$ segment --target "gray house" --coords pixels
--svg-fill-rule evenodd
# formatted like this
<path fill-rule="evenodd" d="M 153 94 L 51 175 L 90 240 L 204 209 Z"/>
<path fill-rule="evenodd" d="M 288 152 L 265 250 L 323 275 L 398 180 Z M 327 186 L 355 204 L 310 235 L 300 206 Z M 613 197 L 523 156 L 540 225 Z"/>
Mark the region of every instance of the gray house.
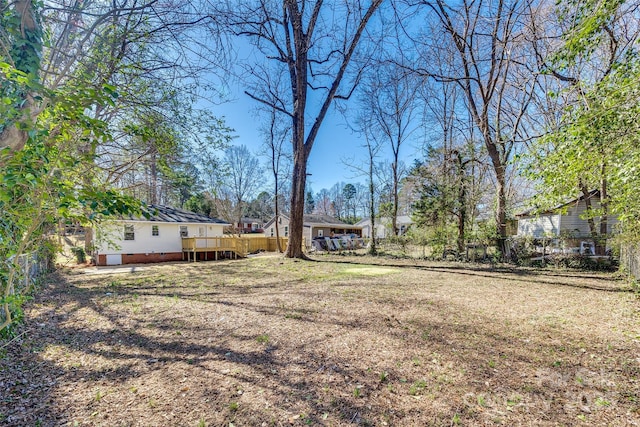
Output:
<path fill-rule="evenodd" d="M 517 236 L 529 236 L 538 238 L 545 237 L 557 237 L 565 235 L 577 238 L 587 238 L 591 237 L 591 233 L 588 221 L 585 216 L 587 208 L 587 202 L 591 204 L 592 209 L 598 209 L 601 207 L 600 202 L 600 192 L 596 189 L 587 194 L 555 207 L 549 210 L 540 212 L 532 210 L 516 215 L 518 221 Z M 616 217 L 609 215 L 607 221 L 607 233 L 611 233 L 613 227 L 618 221 Z M 600 231 L 600 218 L 595 216 L 594 220 L 597 230 Z"/>
<path fill-rule="evenodd" d="M 304 215 L 303 234 L 306 246 L 310 247 L 313 239 L 316 238 L 330 237 L 334 235 L 352 234 L 361 235 L 362 229 L 360 226 L 345 223 L 329 215 L 312 214 L 310 215 Z M 271 219 L 263 228 L 265 237 L 276 237 L 276 226 L 280 237 L 289 237 L 289 216 L 282 214 L 277 218 Z"/>
<path fill-rule="evenodd" d="M 392 222 L 390 217 L 384 217 L 376 219 L 375 228 L 375 238 L 386 238 L 394 235 L 392 228 Z M 396 224 L 400 235 L 404 235 L 413 224 L 413 221 L 409 215 L 399 215 L 396 219 Z M 370 218 L 365 218 L 354 224 L 362 228 L 362 237 L 368 238 L 372 236 L 371 223 Z"/>

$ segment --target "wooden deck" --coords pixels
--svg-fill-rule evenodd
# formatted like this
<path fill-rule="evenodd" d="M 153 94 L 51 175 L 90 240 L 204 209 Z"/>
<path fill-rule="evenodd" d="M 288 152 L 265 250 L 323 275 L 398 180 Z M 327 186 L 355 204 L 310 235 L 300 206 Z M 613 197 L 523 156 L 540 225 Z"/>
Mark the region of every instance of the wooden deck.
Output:
<path fill-rule="evenodd" d="M 275 252 L 277 248 L 276 237 L 248 237 L 226 236 L 218 237 L 188 237 L 182 239 L 182 245 L 183 259 L 196 261 L 199 256 L 201 260 L 227 258 L 244 258 L 249 254 L 264 251 Z M 281 246 L 283 250 L 287 247 L 288 242 L 288 238 L 280 238 Z"/>

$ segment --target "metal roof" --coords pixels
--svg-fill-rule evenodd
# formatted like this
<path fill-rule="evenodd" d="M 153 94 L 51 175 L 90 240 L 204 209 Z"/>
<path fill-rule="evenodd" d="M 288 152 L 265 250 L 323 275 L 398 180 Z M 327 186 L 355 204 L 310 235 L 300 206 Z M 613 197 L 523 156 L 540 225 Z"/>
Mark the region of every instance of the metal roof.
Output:
<path fill-rule="evenodd" d="M 228 223 L 217 218 L 211 218 L 205 215 L 195 213 L 171 207 L 158 205 L 149 205 L 147 208 L 148 213 L 150 214 L 150 218 L 142 217 L 135 217 L 131 216 L 127 218 L 128 220 L 173 223 L 202 223 L 228 225 Z"/>

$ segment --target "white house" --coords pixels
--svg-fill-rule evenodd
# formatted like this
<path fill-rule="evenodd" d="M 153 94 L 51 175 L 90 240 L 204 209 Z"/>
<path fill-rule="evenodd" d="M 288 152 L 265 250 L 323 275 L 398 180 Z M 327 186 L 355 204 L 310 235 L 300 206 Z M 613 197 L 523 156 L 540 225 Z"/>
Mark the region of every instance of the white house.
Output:
<path fill-rule="evenodd" d="M 330 237 L 334 235 L 354 234 L 360 236 L 362 231 L 360 226 L 345 223 L 329 215 L 321 215 L 313 214 L 311 215 L 304 215 L 303 232 L 303 236 L 306 246 L 310 247 L 313 239 L 316 238 Z M 276 237 L 276 228 L 278 228 L 279 237 L 289 237 L 289 216 L 282 214 L 277 218 L 275 217 L 265 224 L 264 229 L 264 235 L 268 237 Z"/>
<path fill-rule="evenodd" d="M 223 227 L 230 225 L 218 219 L 174 208 L 163 206 L 150 205 L 149 210 L 152 214 L 151 218 L 139 217 L 130 217 L 125 219 L 111 220 L 103 224 L 98 228 L 94 242 L 97 265 L 115 265 L 135 263 L 148 263 L 181 260 L 183 256 L 182 237 L 214 237 L 223 235 Z"/>
<path fill-rule="evenodd" d="M 383 238 L 393 236 L 391 218 L 384 217 L 382 218 L 376 219 L 375 226 L 376 231 L 375 234 L 376 238 Z M 413 223 L 411 217 L 407 215 L 399 215 L 396 220 L 396 224 L 399 230 L 399 235 L 405 234 Z M 372 236 L 371 229 L 371 222 L 369 218 L 366 218 L 354 224 L 362 228 L 362 237 L 368 238 Z"/>
<path fill-rule="evenodd" d="M 584 218 L 587 207 L 587 200 L 591 205 L 592 209 L 600 209 L 600 192 L 597 190 L 593 190 L 586 196 L 582 196 L 547 211 L 541 212 L 529 211 L 516 215 L 518 221 L 517 236 L 548 237 L 554 237 L 566 234 L 576 237 L 590 237 L 591 234 L 588 221 Z M 618 222 L 616 216 L 608 216 L 607 233 L 612 232 L 612 226 Z M 595 216 L 594 220 L 597 230 L 600 231 L 600 218 Z"/>

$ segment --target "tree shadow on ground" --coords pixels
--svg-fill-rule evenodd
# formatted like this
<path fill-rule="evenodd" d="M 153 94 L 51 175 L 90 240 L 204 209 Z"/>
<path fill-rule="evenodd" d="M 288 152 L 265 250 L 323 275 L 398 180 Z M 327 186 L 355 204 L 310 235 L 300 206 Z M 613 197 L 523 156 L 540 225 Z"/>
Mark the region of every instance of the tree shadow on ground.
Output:
<path fill-rule="evenodd" d="M 584 359 L 584 338 L 550 324 L 547 336 L 529 337 L 497 323 L 490 315 L 473 314 L 473 318 L 465 318 L 467 307 L 435 301 L 425 308 L 400 309 L 402 300 L 369 298 L 373 302 L 365 314 L 352 312 L 363 305 L 346 302 L 340 293 L 327 294 L 318 302 L 319 293 L 300 286 L 301 280 L 279 282 L 275 279 L 255 285 L 248 283 L 190 289 L 188 285 L 158 287 L 158 283 L 113 283 L 112 278 L 92 278 L 80 287 L 66 277 L 54 274 L 28 314 L 29 334 L 5 347 L 6 356 L 1 363 L 0 412 L 6 425 L 59 426 L 80 420 L 89 425 L 196 425 L 200 416 L 212 425 L 259 425 L 263 423 L 281 425 L 449 425 L 458 414 L 470 425 L 491 424 L 494 417 L 511 418 L 512 425 L 525 421 L 539 425 L 575 420 L 585 402 L 593 409 L 599 395 L 614 403 L 599 415 L 605 417 L 621 409 L 629 384 L 623 378 L 640 375 L 640 370 L 628 364 L 624 370 L 601 373 L 598 367 L 619 368 L 633 352 L 633 348 L 604 348 L 604 343 L 592 342 L 610 361 Z M 355 285 L 337 282 L 331 286 L 356 286 L 362 292 L 377 282 L 372 276 Z M 464 271 L 438 268 L 427 270 L 464 275 Z M 268 326 L 272 330 L 262 343 L 255 340 Z M 494 279 L 495 275 L 471 270 L 468 274 Z M 112 390 L 101 398 L 96 389 Z M 153 305 L 151 300 L 159 298 L 167 304 Z M 228 315 L 230 322 L 217 322 Z M 190 388 L 181 385 L 186 377 Z M 392 353 L 382 357 L 388 347 Z"/>
<path fill-rule="evenodd" d="M 324 263 L 322 262 L 356 265 L 373 265 L 392 268 L 412 269 L 444 273 L 495 279 L 509 281 L 516 277 L 520 281 L 525 281 L 530 283 L 571 287 L 609 292 L 631 292 L 633 288 L 621 278 L 610 274 L 602 276 L 594 275 L 581 271 L 567 272 L 558 272 L 542 269 L 511 267 L 497 267 L 474 264 L 459 265 L 455 264 L 449 265 L 427 265 L 417 262 L 410 264 L 403 262 L 395 262 L 389 259 L 376 260 L 374 264 L 369 260 L 360 262 L 353 259 L 343 260 L 337 259 L 316 259 L 315 262 Z M 582 283 L 575 283 L 571 281 L 577 279 L 586 281 Z M 550 278 L 562 278 L 571 280 L 547 280 Z"/>
<path fill-rule="evenodd" d="M 171 365 L 179 364 L 190 370 L 200 368 L 222 383 L 226 377 L 235 381 L 255 381 L 258 377 L 274 383 L 279 393 L 286 396 L 305 396 L 292 398 L 294 407 L 296 399 L 313 409 L 304 418 L 292 411 L 292 419 L 314 424 L 322 423 L 320 414 L 338 411 L 343 419 L 349 418 L 360 421 L 364 406 L 339 398 L 333 399 L 330 407 L 322 404 L 316 388 L 303 378 L 285 374 L 296 364 L 282 360 L 274 354 L 278 347 L 268 346 L 263 349 L 239 351 L 223 344 L 231 335 L 234 341 L 255 342 L 255 335 L 241 336 L 228 330 L 217 344 L 183 340 L 178 336 L 161 340 L 151 338 L 122 322 L 122 314 L 95 303 L 96 299 L 108 299 L 106 292 L 114 287 L 108 285 L 98 289 L 80 289 L 69 283 L 64 277 L 55 276 L 41 297 L 56 299 L 55 305 L 27 320 L 38 327 L 25 331 L 26 338 L 6 343 L 2 350 L 7 353 L 0 367 L 3 376 L 0 392 L 0 415 L 4 425 L 11 426 L 37 425 L 46 426 L 72 425 L 76 420 L 73 409 L 65 405 L 63 391 L 57 387 L 61 384 L 74 384 L 79 388 L 109 383 L 111 388 L 121 386 L 154 370 L 162 370 Z M 40 355 L 50 346 L 63 347 L 62 353 L 85 355 L 100 362 L 94 364 L 62 364 Z M 86 325 L 68 325 L 69 318 L 88 310 L 107 318 L 115 327 L 106 330 L 92 329 Z M 253 407 L 243 415 L 254 420 L 270 421 L 273 415 Z M 220 364 L 241 366 L 251 371 L 251 375 L 246 377 L 215 366 Z M 155 322 L 157 330 L 168 331 L 177 329 L 170 319 L 161 319 Z M 139 294 L 141 287 L 120 290 L 121 295 Z M 303 371 L 309 368 L 310 359 L 302 357 L 298 364 Z M 218 412 L 220 405 L 203 408 L 202 412 Z M 95 395 L 87 404 L 93 409 L 98 406 Z M 223 301 L 209 302 L 237 308 L 234 304 Z M 174 292 L 166 295 L 188 300 L 189 295 L 179 296 Z M 288 350 L 304 355 L 304 348 L 293 348 Z M 127 424 L 147 425 L 130 418 Z M 197 328 L 204 337 L 213 332 Z M 224 398 L 229 403 L 238 396 L 229 395 Z M 232 419 L 237 415 L 231 412 L 226 417 Z M 336 367 L 338 362 L 324 361 Z M 184 425 L 184 420 L 172 425 Z"/>

